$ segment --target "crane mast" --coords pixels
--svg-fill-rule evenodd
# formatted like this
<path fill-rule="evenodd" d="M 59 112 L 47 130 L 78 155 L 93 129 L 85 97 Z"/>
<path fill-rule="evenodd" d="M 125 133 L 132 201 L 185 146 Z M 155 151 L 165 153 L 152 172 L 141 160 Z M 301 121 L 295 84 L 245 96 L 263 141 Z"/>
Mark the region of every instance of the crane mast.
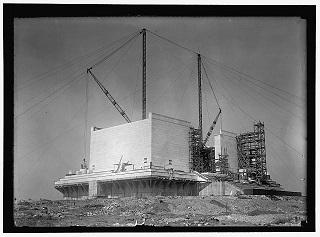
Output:
<path fill-rule="evenodd" d="M 87 73 L 89 73 L 91 75 L 94 80 L 98 85 L 103 92 L 113 105 L 118 111 L 125 120 L 129 123 L 131 123 L 131 121 L 125 112 L 115 100 L 109 92 L 102 84 L 92 72 L 91 69 L 93 68 L 89 68 L 88 70 L 87 68 Z"/>
<path fill-rule="evenodd" d="M 109 92 L 92 72 L 92 67 L 91 67 L 87 69 L 87 71 L 98 85 L 102 91 L 125 120 L 129 123 L 131 123 L 131 121 L 125 112 L 116 101 Z M 143 35 L 143 61 L 142 66 L 143 64 L 143 96 L 142 103 L 143 107 L 142 112 L 142 119 L 146 119 L 146 29 L 142 29 L 139 33 Z M 201 78 L 201 55 L 199 54 L 197 55 L 198 63 L 198 90 L 199 122 L 199 126 L 201 141 L 202 139 L 202 101 Z M 219 112 L 216 117 L 209 129 L 204 140 L 203 140 L 202 144 L 204 147 L 208 140 L 211 135 L 214 128 L 221 113 L 221 109 L 219 105 Z M 213 91 L 213 89 L 210 83 L 211 90 L 212 89 Z"/>
<path fill-rule="evenodd" d="M 219 112 L 212 124 L 207 134 L 205 140 L 204 138 L 203 145 L 204 145 L 206 144 L 208 140 L 211 135 L 214 128 L 221 113 L 221 108 L 219 108 Z"/>

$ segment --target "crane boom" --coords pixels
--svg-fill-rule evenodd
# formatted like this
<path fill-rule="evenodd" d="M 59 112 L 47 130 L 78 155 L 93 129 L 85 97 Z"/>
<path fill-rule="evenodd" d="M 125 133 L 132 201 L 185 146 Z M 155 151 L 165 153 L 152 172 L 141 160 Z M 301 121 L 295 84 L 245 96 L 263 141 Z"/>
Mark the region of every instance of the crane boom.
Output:
<path fill-rule="evenodd" d="M 204 138 L 203 145 L 204 145 L 206 144 L 208 140 L 211 135 L 214 128 L 221 113 L 221 108 L 219 108 L 219 112 L 212 124 L 207 134 L 205 140 Z"/>
<path fill-rule="evenodd" d="M 131 121 L 125 112 L 115 100 L 109 92 L 102 84 L 97 78 L 91 71 L 92 68 L 88 68 L 90 69 L 87 69 L 87 73 L 91 73 L 90 74 L 94 80 L 98 85 L 103 92 L 111 102 L 118 111 L 122 116 L 128 123 L 131 123 Z"/>

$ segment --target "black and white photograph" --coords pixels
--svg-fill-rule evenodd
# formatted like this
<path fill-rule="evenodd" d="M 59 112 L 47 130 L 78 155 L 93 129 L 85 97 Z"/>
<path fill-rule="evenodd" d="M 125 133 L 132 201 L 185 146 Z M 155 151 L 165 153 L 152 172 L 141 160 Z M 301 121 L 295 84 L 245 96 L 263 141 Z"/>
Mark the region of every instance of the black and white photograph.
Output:
<path fill-rule="evenodd" d="M 173 230 L 194 231 L 210 230 L 231 231 L 235 228 L 252 228 L 256 231 L 277 228 L 302 228 L 313 222 L 308 202 L 315 178 L 309 171 L 315 168 L 314 146 L 308 150 L 311 141 L 307 120 L 314 131 L 314 113 L 306 107 L 314 96 L 313 91 L 307 91 L 309 82 L 313 88 L 316 80 L 307 67 L 315 63 L 308 60 L 307 42 L 308 20 L 304 17 L 292 15 L 281 16 L 193 15 L 183 15 L 184 6 L 181 15 L 147 15 L 138 13 L 113 15 L 59 16 L 14 17 L 12 24 L 12 76 L 7 83 L 12 83 L 13 124 L 11 165 L 12 169 L 12 214 L 15 231 L 30 226 L 35 232 L 42 227 L 63 228 L 86 228 L 84 232 L 100 228 L 124 231 L 138 228 L 149 231 Z M 315 8 L 308 7 L 312 14 Z M 102 6 L 107 12 L 109 6 Z"/>

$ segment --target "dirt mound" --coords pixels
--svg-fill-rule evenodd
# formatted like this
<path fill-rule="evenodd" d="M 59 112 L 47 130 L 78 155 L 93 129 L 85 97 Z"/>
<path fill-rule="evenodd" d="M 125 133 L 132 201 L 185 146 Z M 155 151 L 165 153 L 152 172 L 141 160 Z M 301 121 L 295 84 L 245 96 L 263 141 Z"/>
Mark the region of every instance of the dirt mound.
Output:
<path fill-rule="evenodd" d="M 148 211 L 153 213 L 155 214 L 159 213 L 163 213 L 164 211 L 164 213 L 169 212 L 171 211 L 169 207 L 169 204 L 165 202 L 161 201 L 163 202 L 157 203 L 155 203 L 151 204 L 149 208 L 148 207 Z"/>
<path fill-rule="evenodd" d="M 242 195 L 242 197 L 219 196 L 201 197 L 165 197 L 161 196 L 146 198 L 99 198 L 88 200 L 80 200 L 74 201 L 62 200 L 56 201 L 46 200 L 32 201 L 32 200 L 16 202 L 14 209 L 15 224 L 18 226 L 135 226 L 139 225 L 162 226 L 207 226 L 276 225 L 297 225 L 306 220 L 306 214 L 305 197 L 295 198 L 286 197 L 276 201 L 274 197 L 258 196 L 251 195 L 249 196 Z"/>
<path fill-rule="evenodd" d="M 255 216 L 269 214 L 284 214 L 284 212 L 283 211 L 279 211 L 265 210 L 254 210 L 247 213 L 248 216 Z"/>

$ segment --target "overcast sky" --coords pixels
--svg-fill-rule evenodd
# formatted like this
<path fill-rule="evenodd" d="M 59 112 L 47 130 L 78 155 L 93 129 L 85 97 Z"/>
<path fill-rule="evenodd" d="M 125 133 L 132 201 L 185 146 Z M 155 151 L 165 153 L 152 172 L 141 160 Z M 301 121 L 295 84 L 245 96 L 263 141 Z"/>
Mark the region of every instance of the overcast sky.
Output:
<path fill-rule="evenodd" d="M 222 118 L 215 130 L 215 134 L 221 126 L 226 130 L 237 133 L 253 130 L 253 119 L 264 121 L 266 130 L 267 167 L 272 179 L 282 184 L 286 190 L 305 192 L 306 162 L 305 147 L 306 143 L 305 96 L 306 75 L 305 66 L 305 22 L 298 18 L 139 18 L 118 18 L 57 18 L 19 19 L 15 21 L 14 38 L 15 72 L 15 123 L 14 190 L 16 198 L 61 198 L 59 192 L 54 189 L 54 181 L 64 176 L 70 169 L 75 170 L 80 168 L 80 163 L 84 156 L 86 100 L 85 91 L 87 76 L 85 72 L 87 68 L 119 46 L 130 36 L 144 27 L 204 55 L 203 61 L 223 111 Z M 147 32 L 147 112 L 154 112 L 189 121 L 196 127 L 198 126 L 197 99 L 197 60 L 196 55 L 153 36 Z M 138 36 L 107 61 L 98 65 L 93 71 L 127 113 L 131 120 L 141 120 L 141 55 L 142 37 Z M 125 123 L 125 121 L 90 78 L 88 88 L 89 103 L 87 121 L 89 132 L 90 126 L 108 127 Z M 206 132 L 217 113 L 218 108 L 203 72 L 203 127 Z M 86 143 L 89 151 L 89 136 Z"/>

